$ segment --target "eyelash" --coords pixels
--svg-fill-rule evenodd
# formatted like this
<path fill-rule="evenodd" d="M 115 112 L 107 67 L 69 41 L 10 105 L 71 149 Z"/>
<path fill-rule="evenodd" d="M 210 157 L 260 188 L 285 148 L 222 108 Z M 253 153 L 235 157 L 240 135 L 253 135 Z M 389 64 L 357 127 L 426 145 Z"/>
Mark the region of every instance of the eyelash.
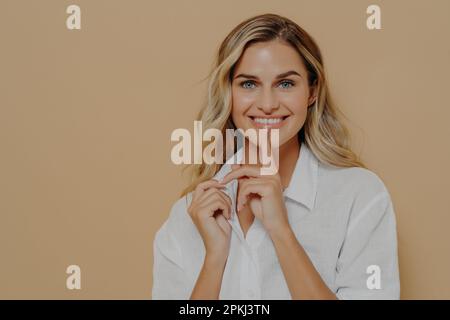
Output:
<path fill-rule="evenodd" d="M 290 80 L 284 80 L 279 83 L 281 84 L 286 83 L 290 84 L 290 85 L 289 89 L 290 88 L 294 86 L 296 84 L 292 81 Z M 254 81 L 248 80 L 242 82 L 241 81 L 240 86 L 245 89 L 250 89 L 252 88 L 247 88 L 243 87 L 244 84 L 249 83 L 253 83 L 254 85 Z M 284 89 L 288 89 L 289 88 L 284 88 Z"/>

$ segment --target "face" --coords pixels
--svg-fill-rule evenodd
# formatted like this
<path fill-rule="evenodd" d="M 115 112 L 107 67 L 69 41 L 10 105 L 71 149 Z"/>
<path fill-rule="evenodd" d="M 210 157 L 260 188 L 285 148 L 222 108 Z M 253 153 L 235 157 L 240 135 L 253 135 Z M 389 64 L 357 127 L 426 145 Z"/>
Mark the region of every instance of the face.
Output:
<path fill-rule="evenodd" d="M 314 91 L 308 86 L 307 71 L 298 52 L 288 44 L 275 40 L 268 42 L 259 42 L 248 47 L 244 52 L 235 69 L 232 81 L 232 119 L 236 127 L 245 130 L 252 128 L 257 130 L 263 128 L 272 129 L 279 128 L 279 146 L 291 141 L 297 141 L 297 134 L 303 126 L 306 119 L 308 106 L 314 102 Z"/>

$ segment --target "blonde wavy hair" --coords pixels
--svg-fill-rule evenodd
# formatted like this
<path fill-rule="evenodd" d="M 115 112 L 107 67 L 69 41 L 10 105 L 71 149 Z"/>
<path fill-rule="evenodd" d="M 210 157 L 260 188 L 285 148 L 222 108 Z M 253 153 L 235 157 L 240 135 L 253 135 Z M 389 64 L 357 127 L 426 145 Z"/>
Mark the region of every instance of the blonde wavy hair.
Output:
<path fill-rule="evenodd" d="M 313 105 L 308 108 L 306 120 L 298 135 L 299 141 L 305 143 L 320 162 L 337 167 L 360 167 L 367 168 L 360 159 L 350 148 L 350 139 L 349 132 L 342 120 L 345 116 L 335 105 L 331 98 L 327 84 L 321 52 L 314 40 L 305 30 L 289 19 L 276 14 L 261 14 L 248 19 L 236 26 L 226 37 L 220 46 L 212 70 L 207 77 L 208 81 L 208 88 L 206 100 L 197 118 L 202 123 L 203 131 L 212 128 L 220 129 L 225 140 L 226 134 L 226 129 L 236 129 L 231 117 L 232 102 L 231 87 L 231 81 L 235 67 L 246 48 L 255 43 L 276 40 L 280 40 L 292 46 L 301 56 L 308 72 L 308 82 L 310 87 L 316 86 L 317 97 Z M 188 186 L 182 191 L 181 197 L 194 190 L 199 183 L 212 178 L 219 171 L 223 164 L 209 164 L 203 163 L 187 165 L 192 169 L 191 180 Z"/>

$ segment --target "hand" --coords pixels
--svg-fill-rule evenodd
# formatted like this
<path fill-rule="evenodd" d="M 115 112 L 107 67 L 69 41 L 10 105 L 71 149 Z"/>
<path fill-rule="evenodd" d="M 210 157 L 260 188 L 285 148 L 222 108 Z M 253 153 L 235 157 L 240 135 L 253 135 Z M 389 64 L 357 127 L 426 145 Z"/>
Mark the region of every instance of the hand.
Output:
<path fill-rule="evenodd" d="M 193 193 L 192 202 L 187 210 L 197 228 L 203 240 L 206 251 L 206 257 L 211 258 L 218 259 L 222 262 L 228 258 L 230 237 L 231 237 L 231 227 L 227 219 L 231 219 L 231 209 L 232 203 L 230 197 L 220 190 L 225 187 L 216 180 L 212 179 L 199 183 Z"/>
<path fill-rule="evenodd" d="M 237 200 L 237 208 L 238 212 L 242 209 L 244 205 L 249 205 L 254 215 L 260 219 L 267 231 L 271 234 L 279 232 L 284 232 L 290 227 L 287 214 L 287 210 L 284 203 L 283 190 L 280 177 L 278 173 L 271 175 L 260 175 L 260 165 L 232 165 L 232 171 L 227 174 L 220 183 L 223 185 L 234 179 L 238 179 L 239 186 Z"/>

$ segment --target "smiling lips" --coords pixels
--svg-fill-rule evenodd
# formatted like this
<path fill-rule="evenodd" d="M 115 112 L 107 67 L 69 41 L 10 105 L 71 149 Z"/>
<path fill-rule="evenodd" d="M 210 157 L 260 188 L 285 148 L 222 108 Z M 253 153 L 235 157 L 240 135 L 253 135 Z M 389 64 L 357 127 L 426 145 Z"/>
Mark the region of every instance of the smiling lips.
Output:
<path fill-rule="evenodd" d="M 256 128 L 271 128 L 276 129 L 274 128 L 279 128 L 285 124 L 286 120 L 289 116 L 279 116 L 265 117 L 249 116 L 253 124 Z"/>

